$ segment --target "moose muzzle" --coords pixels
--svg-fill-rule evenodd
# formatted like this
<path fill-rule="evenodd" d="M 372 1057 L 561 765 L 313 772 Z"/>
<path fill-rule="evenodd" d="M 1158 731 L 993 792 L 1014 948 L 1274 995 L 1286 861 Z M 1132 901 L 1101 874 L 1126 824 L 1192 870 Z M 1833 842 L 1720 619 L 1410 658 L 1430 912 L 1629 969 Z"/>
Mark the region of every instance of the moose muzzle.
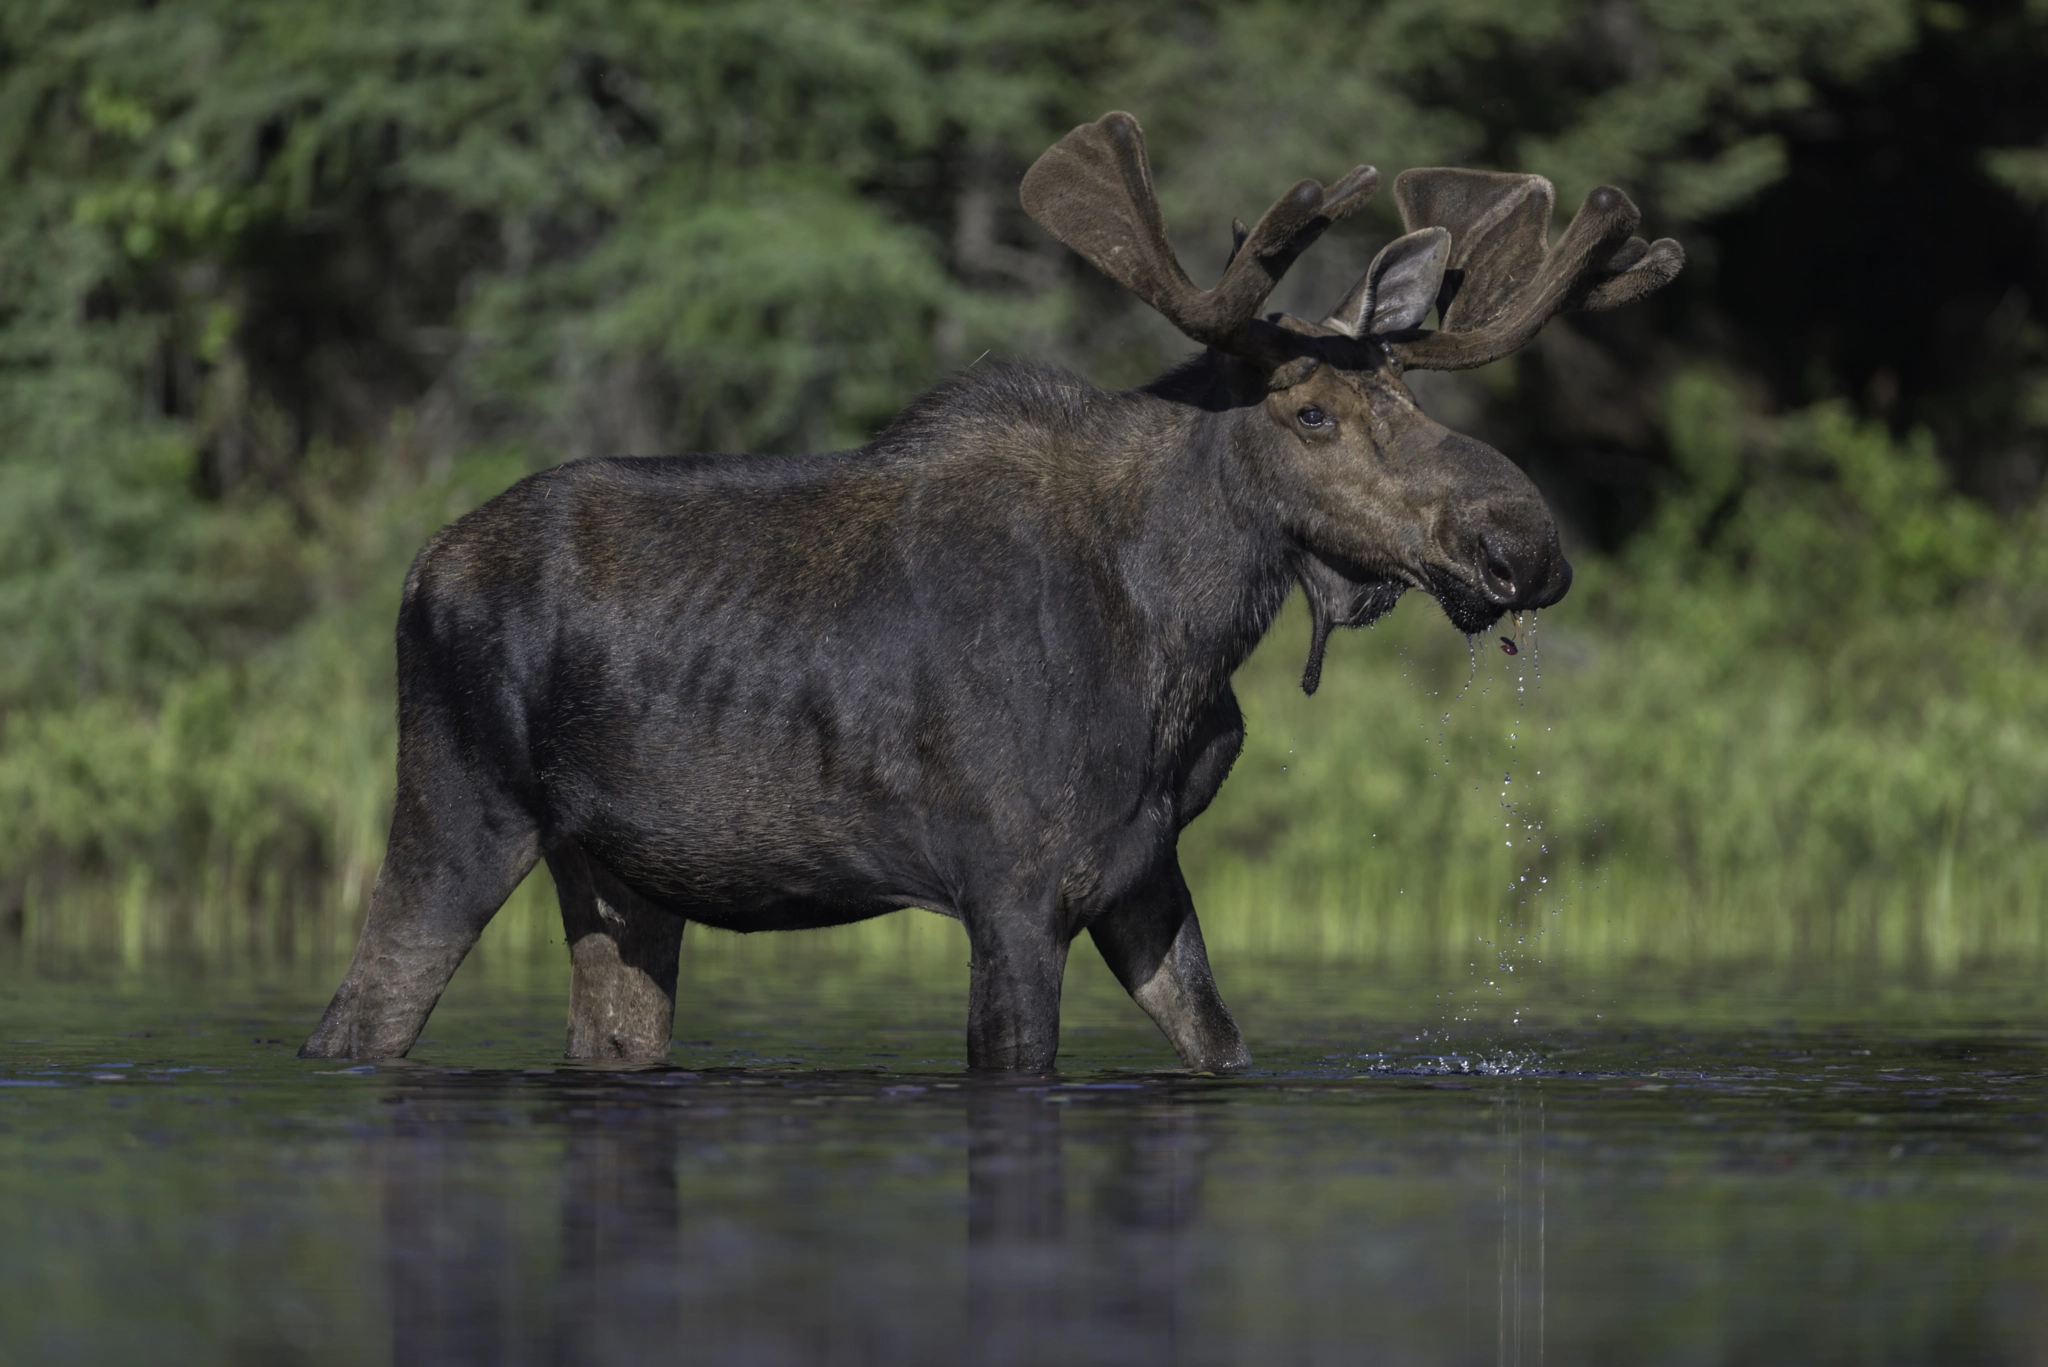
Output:
<path fill-rule="evenodd" d="M 1457 509 L 1439 541 L 1452 555 L 1453 565 L 1440 572 L 1430 587 L 1456 628 L 1469 634 L 1485 630 L 1504 614 L 1546 608 L 1562 599 L 1572 583 L 1572 570 L 1562 552 L 1555 524 L 1542 500 L 1532 488 L 1525 494 L 1485 499 Z"/>
<path fill-rule="evenodd" d="M 1480 533 L 1476 552 L 1481 590 L 1492 603 L 1504 611 L 1526 611 L 1550 606 L 1562 599 L 1572 583 L 1572 568 L 1563 555 L 1546 510 L 1537 505 L 1536 512 L 1542 523 L 1541 530 L 1502 526 Z M 1524 514 L 1520 520 L 1535 521 Z"/>

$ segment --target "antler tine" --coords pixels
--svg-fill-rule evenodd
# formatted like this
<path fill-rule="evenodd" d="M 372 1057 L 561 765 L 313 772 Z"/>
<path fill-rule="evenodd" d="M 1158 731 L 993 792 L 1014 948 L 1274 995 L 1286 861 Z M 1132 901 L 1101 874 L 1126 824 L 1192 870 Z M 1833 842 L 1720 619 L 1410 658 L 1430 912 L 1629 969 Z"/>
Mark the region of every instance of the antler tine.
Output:
<path fill-rule="evenodd" d="M 1039 157 L 1024 177 L 1019 196 L 1027 213 L 1046 231 L 1148 303 L 1192 339 L 1227 351 L 1242 346 L 1246 329 L 1288 267 L 1331 225 L 1363 205 L 1378 186 L 1377 171 L 1359 166 L 1328 189 L 1311 179 L 1298 182 L 1238 241 L 1220 282 L 1210 290 L 1199 289 L 1182 269 L 1165 230 L 1139 124 L 1131 114 L 1115 110 L 1094 123 L 1079 125 Z"/>
<path fill-rule="evenodd" d="M 1636 300 L 1674 279 L 1683 266 L 1683 249 L 1671 238 L 1648 243 L 1631 235 L 1640 220 L 1640 211 L 1620 190 L 1604 185 L 1591 192 L 1554 248 L 1546 245 L 1555 190 L 1543 177 L 1445 168 L 1406 171 L 1396 180 L 1395 196 L 1407 230 L 1431 226 L 1447 227 L 1453 239 L 1439 306 L 1440 330 L 1396 344 L 1405 367 L 1444 370 L 1475 367 L 1509 354 L 1527 342 L 1555 314 L 1572 309 L 1600 311 Z"/>

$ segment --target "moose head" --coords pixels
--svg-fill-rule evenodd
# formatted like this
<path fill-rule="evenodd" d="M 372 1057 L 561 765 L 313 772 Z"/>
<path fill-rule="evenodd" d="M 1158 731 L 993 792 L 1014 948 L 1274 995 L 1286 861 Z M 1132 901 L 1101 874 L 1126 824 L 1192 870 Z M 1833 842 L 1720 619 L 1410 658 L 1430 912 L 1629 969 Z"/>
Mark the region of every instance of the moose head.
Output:
<path fill-rule="evenodd" d="M 1555 191 L 1541 176 L 1445 168 L 1412 169 L 1397 177 L 1394 191 L 1406 234 L 1387 245 L 1330 313 L 1318 322 L 1259 310 L 1287 269 L 1330 226 L 1361 208 L 1378 188 L 1378 171 L 1360 165 L 1329 187 L 1302 179 L 1249 228 L 1235 221 L 1231 257 L 1213 289 L 1197 288 L 1181 267 L 1164 228 L 1139 123 L 1119 110 L 1073 130 L 1036 160 L 1021 184 L 1022 206 L 1039 225 L 1210 350 L 1198 369 L 1243 416 L 1237 436 L 1284 525 L 1315 622 L 1303 688 L 1315 691 L 1329 629 L 1373 621 L 1410 586 L 1432 594 L 1460 631 L 1482 632 L 1505 613 L 1541 608 L 1561 599 L 1573 579 L 1549 512 L 1529 479 L 1496 449 L 1443 427 L 1423 412 L 1401 378 L 1406 369 L 1452 370 L 1480 366 L 1512 353 L 1562 310 L 1606 310 L 1638 299 L 1676 277 L 1684 261 L 1677 242 L 1634 237 L 1640 212 L 1619 189 L 1595 188 L 1555 246 L 1547 242 Z M 1421 329 L 1433 309 L 1440 327 Z"/>

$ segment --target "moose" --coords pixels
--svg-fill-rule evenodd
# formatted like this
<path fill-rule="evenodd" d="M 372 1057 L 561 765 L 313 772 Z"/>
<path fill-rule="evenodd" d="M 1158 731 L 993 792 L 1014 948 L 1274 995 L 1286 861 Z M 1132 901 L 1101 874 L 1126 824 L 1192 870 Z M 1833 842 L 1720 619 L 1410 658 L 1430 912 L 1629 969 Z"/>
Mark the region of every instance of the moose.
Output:
<path fill-rule="evenodd" d="M 1670 282 L 1684 261 L 1677 242 L 1634 237 L 1640 212 L 1619 189 L 1597 187 L 1552 246 L 1553 186 L 1540 176 L 1461 169 L 1409 169 L 1394 184 L 1404 230 L 1317 323 L 1260 309 L 1293 260 L 1376 191 L 1378 172 L 1361 165 L 1328 187 L 1302 179 L 1248 229 L 1234 221 L 1232 254 L 1214 289 L 1193 285 L 1168 242 L 1138 121 L 1118 111 L 1072 130 L 1029 167 L 1020 194 L 1030 218 L 1205 349 L 1149 385 L 1107 393 L 1061 371 L 1007 364 L 969 370 L 926 392 L 865 447 L 828 454 L 591 458 L 532 475 L 436 534 L 408 572 L 398 622 L 399 774 L 389 844 L 354 960 L 301 1057 L 402 1057 L 487 921 L 540 858 L 555 880 L 573 969 L 566 1055 L 631 1064 L 666 1058 L 685 923 L 749 932 L 831 926 L 916 907 L 958 918 L 972 948 L 966 1056 L 973 1069 L 1042 1073 L 1055 1063 L 1064 961 L 1083 930 L 1189 1068 L 1227 1071 L 1250 1057 L 1214 982 L 1176 845 L 1231 770 L 1244 734 L 1230 682 L 1298 582 L 1313 613 L 1304 689 L 1316 690 L 1329 631 L 1375 620 L 1408 588 L 1431 594 L 1464 633 L 1561 599 L 1573 576 L 1540 493 L 1506 456 L 1425 416 L 1403 382 L 1403 370 L 1472 368 L 1512 353 L 1559 311 L 1613 309 Z"/>

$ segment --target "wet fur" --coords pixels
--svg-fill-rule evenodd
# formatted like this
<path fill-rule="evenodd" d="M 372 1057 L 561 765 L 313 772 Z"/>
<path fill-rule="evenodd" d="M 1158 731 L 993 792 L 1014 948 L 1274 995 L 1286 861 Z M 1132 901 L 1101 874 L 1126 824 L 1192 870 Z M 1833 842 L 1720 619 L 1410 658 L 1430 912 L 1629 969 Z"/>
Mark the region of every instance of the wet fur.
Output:
<path fill-rule="evenodd" d="M 927 396 L 869 447 L 828 455 L 586 460 L 532 477 L 444 531 L 421 553 L 407 587 L 400 629 L 401 690 L 407 710 L 441 696 L 490 701 L 457 713 L 461 741 L 554 841 L 571 838 L 651 902 L 709 925 L 745 931 L 832 925 L 914 905 L 961 916 L 990 883 L 1021 878 L 1056 882 L 1069 929 L 1153 871 L 1228 767 L 1187 752 L 1225 742 L 1198 724 L 1226 703 L 1228 677 L 1268 626 L 1289 584 L 1285 548 L 1230 519 L 1221 454 L 1161 431 L 1145 397 L 1107 395 L 1053 372 L 1007 368 L 957 381 Z"/>
<path fill-rule="evenodd" d="M 1315 665 L 1330 624 L 1357 624 L 1409 585 L 1435 590 L 1453 612 L 1501 610 L 1462 586 L 1479 542 L 1525 546 L 1534 582 L 1569 581 L 1547 513 L 1527 480 L 1496 452 L 1430 424 L 1384 366 L 1308 365 L 1278 394 L 1263 373 L 1213 352 L 1142 389 L 1108 394 L 1058 371 L 998 365 L 938 386 L 867 447 L 821 455 L 590 459 L 534 475 L 436 535 L 413 564 L 399 617 L 400 785 L 390 847 L 355 963 L 303 1053 L 377 1058 L 405 1052 L 481 926 L 541 853 L 557 870 L 576 971 L 571 1039 L 606 1057 L 654 1056 L 670 1025 L 677 935 L 647 919 L 673 916 L 739 932 L 823 927 L 919 906 L 960 918 L 973 948 L 968 1060 L 979 1067 L 1041 1069 L 1053 1062 L 1066 945 L 1085 928 L 1134 997 L 1193 1066 L 1236 1067 L 1248 1056 L 1213 982 L 1175 850 L 1179 831 L 1212 800 L 1242 745 L 1242 719 L 1228 683 L 1299 581 L 1316 609 Z M 1294 431 L 1291 406 L 1315 400 L 1336 414 L 1327 433 Z"/>

